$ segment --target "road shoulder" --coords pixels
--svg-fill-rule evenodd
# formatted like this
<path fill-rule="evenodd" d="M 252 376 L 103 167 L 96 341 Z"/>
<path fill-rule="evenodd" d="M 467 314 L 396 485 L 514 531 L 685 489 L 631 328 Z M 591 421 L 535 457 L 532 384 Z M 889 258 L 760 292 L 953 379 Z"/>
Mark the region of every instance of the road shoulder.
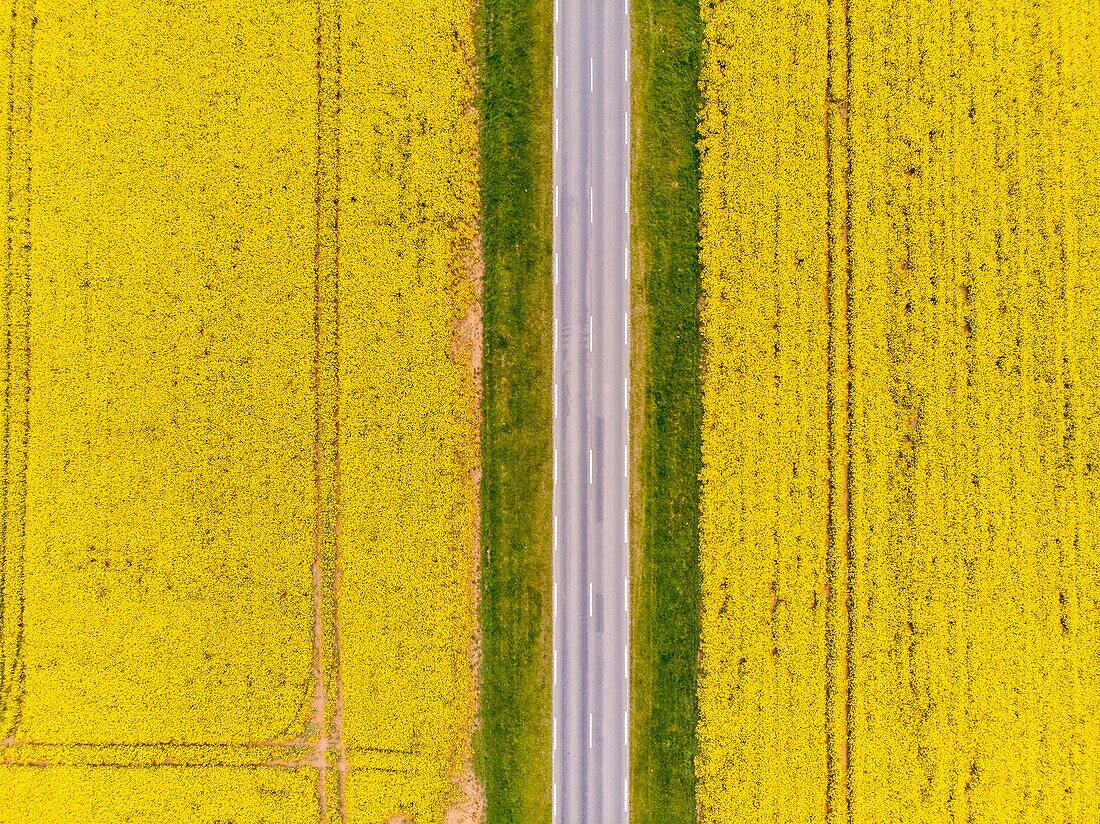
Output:
<path fill-rule="evenodd" d="M 551 340 L 552 306 L 552 0 L 484 0 L 478 14 L 484 260 L 484 357 L 481 598 L 482 656 L 481 724 L 475 744 L 478 776 L 485 786 L 487 824 L 548 823 L 551 819 L 552 747 L 552 353 Z"/>
<path fill-rule="evenodd" d="M 699 294 L 698 227 L 697 87 L 703 34 L 695 0 L 635 0 L 632 7 L 632 341 L 631 456 L 632 498 L 631 809 L 634 824 L 695 822 L 696 685 L 699 613 L 698 523 L 701 407 L 699 377 L 700 350 L 697 307 Z"/>

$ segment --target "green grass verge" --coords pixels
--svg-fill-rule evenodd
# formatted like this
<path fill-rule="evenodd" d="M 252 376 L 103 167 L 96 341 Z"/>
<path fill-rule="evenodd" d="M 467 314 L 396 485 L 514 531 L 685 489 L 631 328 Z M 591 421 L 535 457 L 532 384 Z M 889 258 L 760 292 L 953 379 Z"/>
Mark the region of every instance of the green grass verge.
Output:
<path fill-rule="evenodd" d="M 475 741 L 476 767 L 487 797 L 487 824 L 546 824 L 551 820 L 552 752 L 552 335 L 552 0 L 484 0 L 478 10 L 478 33 L 484 260 L 482 551 L 480 620 L 482 634 L 481 727 Z"/>
<path fill-rule="evenodd" d="M 702 48 L 702 28 L 697 0 L 634 0 L 632 62 L 632 183 L 633 375 L 632 424 L 634 439 L 632 650 L 632 821 L 636 824 L 687 824 L 695 821 L 696 694 L 700 591 L 698 530 L 701 408 L 700 380 L 698 224 L 699 208 L 697 133 L 698 79 Z"/>

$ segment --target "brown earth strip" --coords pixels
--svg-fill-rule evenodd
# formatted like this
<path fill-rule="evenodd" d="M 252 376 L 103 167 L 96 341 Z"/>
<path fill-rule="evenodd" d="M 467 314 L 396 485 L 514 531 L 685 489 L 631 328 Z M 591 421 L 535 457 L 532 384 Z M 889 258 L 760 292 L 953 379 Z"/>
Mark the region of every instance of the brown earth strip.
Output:
<path fill-rule="evenodd" d="M 340 204 L 341 182 L 340 164 L 341 152 L 340 127 L 342 76 L 342 47 L 340 6 L 338 1 L 334 6 L 335 13 L 334 60 L 335 65 L 334 94 L 334 108 L 331 141 L 333 156 L 333 301 L 334 415 L 333 456 L 334 460 L 333 567 L 332 579 L 333 649 L 336 690 L 332 729 L 337 759 L 338 814 L 340 821 L 346 821 L 346 791 L 348 767 L 343 738 L 344 710 L 344 695 L 339 591 L 341 578 L 340 546 L 342 511 L 341 450 L 340 283 Z"/>
<path fill-rule="evenodd" d="M 315 437 L 314 451 L 315 487 L 314 631 L 316 692 L 313 703 L 318 736 L 315 758 L 318 775 L 317 791 L 323 824 L 343 818 L 346 759 L 342 751 L 342 687 L 340 679 L 338 618 L 336 598 L 338 587 L 338 537 L 340 513 L 339 446 L 339 155 L 340 25 L 338 0 L 317 0 L 317 130 L 314 273 L 315 277 L 314 347 Z"/>
<path fill-rule="evenodd" d="M 470 549 L 473 554 L 473 572 L 470 583 L 472 590 L 471 602 L 475 617 L 480 614 L 481 505 L 482 457 L 480 445 L 483 394 L 482 383 L 484 263 L 482 248 L 482 236 L 478 233 L 469 250 L 459 250 L 456 263 L 459 272 L 463 273 L 472 292 L 469 304 L 455 319 L 452 330 L 451 360 L 459 364 L 465 364 L 474 389 L 471 413 L 473 452 L 468 476 L 472 491 L 473 529 Z M 473 726 L 468 744 L 471 748 L 464 772 L 454 780 L 459 799 L 446 812 L 446 824 L 474 824 L 484 821 L 486 804 L 484 788 L 476 776 L 472 755 L 472 737 L 477 736 L 481 725 L 481 679 L 482 639 L 480 622 L 475 620 L 469 650 L 474 682 Z"/>

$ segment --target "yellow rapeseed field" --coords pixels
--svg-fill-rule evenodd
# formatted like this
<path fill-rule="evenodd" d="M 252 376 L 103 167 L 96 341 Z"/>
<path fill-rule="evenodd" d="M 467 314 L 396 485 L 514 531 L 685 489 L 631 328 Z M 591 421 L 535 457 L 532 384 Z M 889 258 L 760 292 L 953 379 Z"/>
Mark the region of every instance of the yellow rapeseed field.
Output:
<path fill-rule="evenodd" d="M 343 18 L 341 165 L 341 380 L 344 566 L 340 600 L 345 694 L 344 741 L 350 752 L 363 751 L 362 759 L 353 760 L 348 799 L 356 821 L 386 821 L 396 806 L 418 822 L 439 821 L 449 777 L 469 761 L 474 689 L 471 652 L 475 624 L 473 574 L 477 405 L 471 373 L 481 332 L 475 315 L 477 296 L 469 271 L 476 259 L 477 175 L 477 121 L 473 106 L 472 3 L 465 0 L 419 0 L 402 3 L 374 0 L 347 6 Z"/>
<path fill-rule="evenodd" d="M 477 157 L 470 2 L 455 0 L 339 2 L 13 0 L 4 16 L 5 216 L 2 334 L 3 537 L 0 576 L 0 824 L 145 821 L 216 822 L 439 821 L 471 783 L 465 780 L 474 713 L 477 418 Z"/>
<path fill-rule="evenodd" d="M 1100 4 L 991 0 L 837 3 L 820 0 L 721 0 L 703 6 L 706 40 L 701 121 L 705 372 L 702 543 L 704 586 L 698 798 L 703 822 L 1095 822 L 1100 817 L 1100 295 Z"/>
<path fill-rule="evenodd" d="M 823 3 L 722 2 L 706 9 L 707 47 L 703 72 L 707 105 L 701 122 L 704 308 L 702 314 L 705 350 L 701 542 L 703 606 L 699 796 L 706 821 L 754 820 L 754 809 L 805 821 L 824 805 L 820 778 L 824 773 L 824 575 L 827 508 L 825 406 L 828 326 L 825 302 L 825 157 L 823 123 L 825 7 Z"/>

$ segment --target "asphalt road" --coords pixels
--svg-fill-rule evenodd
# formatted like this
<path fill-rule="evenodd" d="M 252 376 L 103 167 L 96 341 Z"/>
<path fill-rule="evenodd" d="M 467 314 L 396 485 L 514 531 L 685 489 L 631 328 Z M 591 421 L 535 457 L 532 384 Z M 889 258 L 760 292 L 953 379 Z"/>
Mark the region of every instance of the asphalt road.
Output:
<path fill-rule="evenodd" d="M 629 559 L 627 540 L 628 472 L 629 274 L 628 270 L 629 90 L 629 0 L 557 0 L 555 8 L 554 131 L 555 238 L 554 546 L 554 820 L 566 824 L 627 822 L 629 759 L 628 739 Z"/>

